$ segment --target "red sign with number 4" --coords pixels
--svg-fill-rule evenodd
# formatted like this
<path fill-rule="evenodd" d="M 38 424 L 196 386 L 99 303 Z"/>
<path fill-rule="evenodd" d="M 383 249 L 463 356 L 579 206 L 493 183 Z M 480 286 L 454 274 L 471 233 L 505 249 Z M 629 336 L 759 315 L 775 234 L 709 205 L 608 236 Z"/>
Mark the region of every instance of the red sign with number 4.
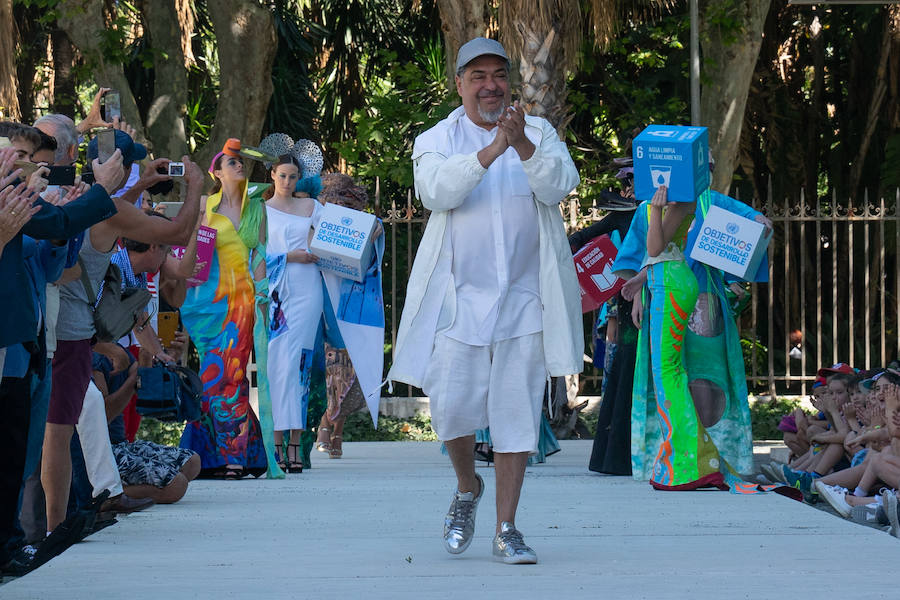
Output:
<path fill-rule="evenodd" d="M 617 249 L 607 234 L 594 239 L 582 248 L 573 256 L 578 279 L 581 289 L 582 313 L 594 310 L 614 296 L 623 286 L 626 281 L 612 274 L 612 266 L 617 254 Z"/>

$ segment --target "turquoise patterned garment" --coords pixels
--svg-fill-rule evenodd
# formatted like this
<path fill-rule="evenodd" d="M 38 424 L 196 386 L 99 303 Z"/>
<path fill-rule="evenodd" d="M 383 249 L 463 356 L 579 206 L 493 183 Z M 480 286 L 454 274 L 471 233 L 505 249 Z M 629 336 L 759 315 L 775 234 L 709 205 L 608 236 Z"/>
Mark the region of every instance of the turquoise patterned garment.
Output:
<path fill-rule="evenodd" d="M 687 262 L 698 281 L 700 296 L 685 337 L 685 365 L 690 381 L 707 380 L 722 390 L 725 398 L 725 412 L 718 422 L 706 429 L 724 462 L 738 473 L 750 473 L 753 469 L 752 439 L 745 373 L 739 333 L 725 296 L 725 276 L 723 272 L 687 258 Z M 633 394 L 632 429 L 632 474 L 636 480 L 650 480 L 655 460 L 662 440 L 658 419 L 648 413 L 648 405 L 653 402 L 653 391 L 649 383 L 649 344 L 641 344 L 638 348 Z M 628 270 L 639 271 L 646 252 L 647 220 L 647 204 L 643 202 L 637 211 L 613 267 L 614 271 Z M 708 189 L 699 201 L 694 225 L 688 235 L 687 255 L 709 205 L 713 204 L 751 219 L 759 213 L 743 203 Z M 722 314 L 715 327 L 702 323 L 703 315 Z M 716 333 L 709 337 L 698 335 L 697 330 Z M 765 261 L 759 272 L 767 271 L 769 265 Z M 709 356 L 723 357 L 724 360 L 710 361 Z M 726 473 L 726 480 L 730 485 L 735 480 Z M 710 303 L 718 305 L 711 308 Z"/>

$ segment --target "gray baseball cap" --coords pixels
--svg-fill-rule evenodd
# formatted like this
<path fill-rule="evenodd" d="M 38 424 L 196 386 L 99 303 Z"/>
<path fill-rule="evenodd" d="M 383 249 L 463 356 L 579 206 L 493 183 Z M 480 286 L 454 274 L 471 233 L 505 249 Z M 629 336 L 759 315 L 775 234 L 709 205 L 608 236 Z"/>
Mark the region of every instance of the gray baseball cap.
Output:
<path fill-rule="evenodd" d="M 459 49 L 457 57 L 456 68 L 457 72 L 474 59 L 484 55 L 495 55 L 509 62 L 509 58 L 501 44 L 497 41 L 482 37 L 478 37 L 471 40 L 462 45 Z"/>

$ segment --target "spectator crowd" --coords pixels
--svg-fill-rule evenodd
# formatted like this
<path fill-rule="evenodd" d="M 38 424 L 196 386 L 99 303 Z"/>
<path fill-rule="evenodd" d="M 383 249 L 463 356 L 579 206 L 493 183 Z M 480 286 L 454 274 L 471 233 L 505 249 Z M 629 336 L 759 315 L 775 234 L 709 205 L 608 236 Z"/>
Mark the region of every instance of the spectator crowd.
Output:
<path fill-rule="evenodd" d="M 894 362 L 886 367 L 869 370 L 858 370 L 843 362 L 819 370 L 809 399 L 817 412 L 809 415 L 800 407 L 782 418 L 778 426 L 791 453 L 789 463 L 774 462 L 762 466 L 763 474 L 773 483 L 785 483 L 802 490 L 806 500 L 827 502 L 840 516 L 861 523 L 889 527 L 893 536 L 900 537 L 900 510 L 897 505 L 900 486 L 900 365 Z"/>
<path fill-rule="evenodd" d="M 326 354 L 345 353 L 338 333 L 323 331 L 323 285 L 307 241 L 320 216 L 320 195 L 362 210 L 369 198 L 349 177 L 322 181 L 320 151 L 278 134 L 268 143 L 278 160 L 265 162 L 272 184 L 249 184 L 240 140 L 230 139 L 205 172 L 188 157 L 154 157 L 125 121 L 104 112 L 106 89 L 101 87 L 85 120 L 77 124 L 64 114 L 47 114 L 32 124 L 0 121 L 0 315 L 0 407 L 0 443 L 5 459 L 0 469 L 0 569 L 4 575 L 24 575 L 94 532 L 116 523 L 116 516 L 180 500 L 195 477 L 236 479 L 249 475 L 283 477 L 285 472 L 301 472 L 317 439 L 306 425 L 322 422 L 317 447 L 334 458 L 341 458 L 341 426 L 348 413 L 363 407 L 362 395 L 346 356 L 336 399 L 325 399 Z M 179 448 L 136 439 L 141 417 L 137 394 L 149 385 L 139 375 L 149 369 L 183 370 L 191 347 L 196 347 L 203 394 L 197 393 L 199 418 L 190 417 Z M 282 370 L 301 373 L 288 378 L 290 402 L 272 403 L 262 385 L 257 416 L 250 407 L 247 365 L 252 348 L 264 379 L 267 354 L 277 360 Z M 101 313 L 104 303 L 114 301 L 121 307 L 136 289 L 143 295 L 124 334 L 104 335 Z M 198 260 L 201 227 L 212 233 L 213 254 Z M 292 344 L 273 345 L 288 320 L 292 328 Z M 203 195 L 207 175 L 214 181 L 212 194 Z M 267 239 L 278 241 L 266 254 Z M 318 374 L 321 385 L 309 382 Z"/>

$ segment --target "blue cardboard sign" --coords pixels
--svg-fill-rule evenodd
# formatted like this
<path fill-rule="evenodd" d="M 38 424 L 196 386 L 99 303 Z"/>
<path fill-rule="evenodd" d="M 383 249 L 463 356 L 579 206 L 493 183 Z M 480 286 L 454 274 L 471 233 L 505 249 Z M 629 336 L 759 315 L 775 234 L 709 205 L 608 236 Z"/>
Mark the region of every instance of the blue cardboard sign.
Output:
<path fill-rule="evenodd" d="M 641 201 L 649 201 L 660 185 L 666 185 L 668 189 L 668 200 L 679 202 L 693 202 L 709 187 L 710 179 L 708 156 L 708 128 L 667 125 L 649 125 L 633 141 L 633 155 L 635 190 L 635 197 Z"/>

